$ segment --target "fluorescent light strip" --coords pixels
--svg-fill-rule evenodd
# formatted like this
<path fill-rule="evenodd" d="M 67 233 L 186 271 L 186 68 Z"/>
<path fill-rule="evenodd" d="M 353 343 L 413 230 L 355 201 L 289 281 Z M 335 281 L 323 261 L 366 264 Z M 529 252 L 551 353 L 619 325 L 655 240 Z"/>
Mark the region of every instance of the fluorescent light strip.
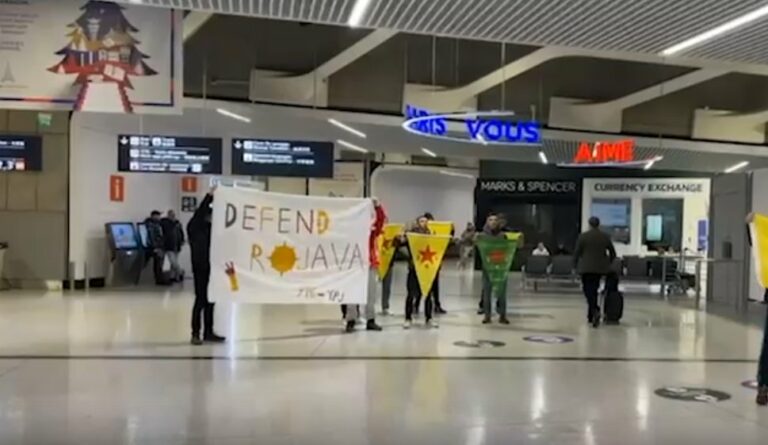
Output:
<path fill-rule="evenodd" d="M 544 152 L 543 151 L 539 151 L 538 155 L 542 163 L 546 165 L 548 164 L 548 159 Z"/>
<path fill-rule="evenodd" d="M 752 12 L 743 15 L 723 24 L 670 47 L 662 51 L 661 55 L 666 56 L 670 56 L 689 48 L 710 40 L 735 29 L 746 25 L 768 15 L 768 4 Z"/>
<path fill-rule="evenodd" d="M 359 26 L 372 1 L 373 0 L 357 0 L 353 7 L 347 23 L 351 27 L 355 27 Z"/>
<path fill-rule="evenodd" d="M 460 173 L 447 170 L 440 170 L 440 173 L 444 175 L 459 177 L 473 179 L 477 178 L 476 177 L 472 175 L 468 174 Z"/>
<path fill-rule="evenodd" d="M 728 168 L 724 170 L 724 173 L 732 173 L 742 169 L 749 165 L 749 161 L 743 161 Z"/>
<path fill-rule="evenodd" d="M 339 128 L 348 132 L 361 138 L 367 138 L 366 134 L 339 121 L 330 117 L 327 121 L 331 124 Z"/>
<path fill-rule="evenodd" d="M 369 151 L 367 149 L 351 143 L 344 140 L 338 139 L 337 142 L 338 143 L 343 146 L 354 151 L 357 151 L 363 153 L 368 153 Z"/>
<path fill-rule="evenodd" d="M 251 119 L 247 117 L 233 112 L 222 108 L 218 108 L 217 107 L 216 112 L 227 117 L 229 117 L 236 120 L 247 123 L 251 123 Z"/>
<path fill-rule="evenodd" d="M 426 148 L 421 148 L 421 151 L 431 157 L 436 158 L 437 156 L 437 154 L 430 150 Z"/>

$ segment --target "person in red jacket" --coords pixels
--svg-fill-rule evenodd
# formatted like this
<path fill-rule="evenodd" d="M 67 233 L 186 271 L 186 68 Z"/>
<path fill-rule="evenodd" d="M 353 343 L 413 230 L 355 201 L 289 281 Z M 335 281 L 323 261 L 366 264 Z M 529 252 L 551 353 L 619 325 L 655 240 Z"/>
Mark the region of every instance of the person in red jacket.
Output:
<path fill-rule="evenodd" d="M 379 254 L 376 240 L 382 234 L 384 225 L 387 219 L 386 213 L 382 205 L 376 198 L 372 198 L 374 209 L 373 221 L 369 237 L 369 255 L 370 265 L 368 276 L 368 296 L 365 309 L 367 322 L 366 329 L 370 331 L 380 331 L 383 329 L 375 322 L 375 311 L 377 280 L 377 270 L 379 263 Z M 345 312 L 346 324 L 346 332 L 353 332 L 358 318 L 359 307 L 356 305 L 348 305 Z"/>

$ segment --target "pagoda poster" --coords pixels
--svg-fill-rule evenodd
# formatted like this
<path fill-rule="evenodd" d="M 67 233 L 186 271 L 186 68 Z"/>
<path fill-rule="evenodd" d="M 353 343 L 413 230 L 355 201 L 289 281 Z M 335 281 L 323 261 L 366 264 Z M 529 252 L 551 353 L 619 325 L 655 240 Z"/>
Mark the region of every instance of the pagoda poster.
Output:
<path fill-rule="evenodd" d="M 181 12 L 170 9 L 94 0 L 36 0 L 0 4 L 0 109 L 52 109 L 117 113 L 176 114 L 181 113 L 182 83 L 182 58 L 183 40 Z"/>

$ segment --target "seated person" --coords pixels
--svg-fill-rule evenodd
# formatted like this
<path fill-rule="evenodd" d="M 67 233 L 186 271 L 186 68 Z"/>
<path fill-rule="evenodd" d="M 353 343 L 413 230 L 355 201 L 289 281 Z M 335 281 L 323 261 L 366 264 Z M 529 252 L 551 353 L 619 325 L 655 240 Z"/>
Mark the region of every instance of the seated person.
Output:
<path fill-rule="evenodd" d="M 533 250 L 532 255 L 535 256 L 550 256 L 550 253 L 546 247 L 543 242 L 539 242 L 536 248 L 536 249 Z"/>

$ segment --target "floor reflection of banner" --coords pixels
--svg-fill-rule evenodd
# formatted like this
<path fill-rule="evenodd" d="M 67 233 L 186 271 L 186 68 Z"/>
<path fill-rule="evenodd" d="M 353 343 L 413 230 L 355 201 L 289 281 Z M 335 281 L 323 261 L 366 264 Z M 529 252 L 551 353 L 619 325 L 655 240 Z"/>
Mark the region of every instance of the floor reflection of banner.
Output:
<path fill-rule="evenodd" d="M 360 162 L 336 162 L 334 166 L 334 179 L 309 179 L 309 194 L 313 196 L 346 197 L 364 197 L 364 165 Z"/>
<path fill-rule="evenodd" d="M 0 107 L 8 109 L 71 109 L 85 111 L 131 113 L 178 113 L 181 109 L 182 42 L 181 13 L 170 9 L 120 4 L 108 1 L 70 0 L 38 0 L 30 2 L 4 2 L 0 7 Z"/>

